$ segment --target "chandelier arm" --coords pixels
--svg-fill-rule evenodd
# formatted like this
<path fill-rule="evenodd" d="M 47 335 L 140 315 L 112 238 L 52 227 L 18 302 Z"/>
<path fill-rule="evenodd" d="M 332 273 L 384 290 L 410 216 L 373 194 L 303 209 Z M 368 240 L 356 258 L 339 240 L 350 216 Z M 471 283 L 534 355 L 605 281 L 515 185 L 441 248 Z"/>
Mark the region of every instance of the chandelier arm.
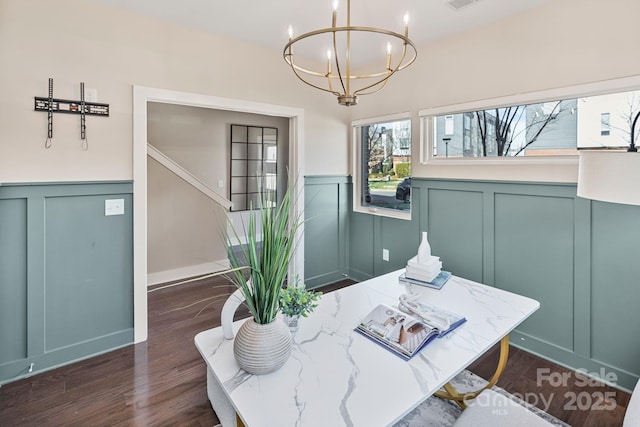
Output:
<path fill-rule="evenodd" d="M 376 93 L 386 86 L 388 79 L 398 71 L 400 70 L 400 66 L 404 60 L 407 52 L 405 43 L 403 46 L 403 51 L 400 59 L 395 67 L 387 69 L 385 77 L 380 80 L 369 85 L 354 91 L 354 95 L 364 95 Z M 379 85 L 383 85 L 370 92 L 362 92 L 368 89 L 375 87 Z M 413 59 L 415 61 L 415 55 Z"/>
<path fill-rule="evenodd" d="M 409 66 L 416 60 L 417 56 L 417 50 L 413 44 L 413 43 L 410 42 L 408 43 L 403 44 L 403 52 L 401 61 L 398 64 L 397 70 L 395 71 L 400 71 L 408 67 Z M 411 59 L 406 63 L 403 65 L 401 65 L 403 60 L 406 56 L 407 48 L 407 44 L 409 44 L 413 51 L 413 55 Z"/>
<path fill-rule="evenodd" d="M 285 54 L 285 62 L 290 66 L 296 70 L 309 75 L 316 77 L 327 77 L 327 73 L 315 72 L 317 71 L 310 70 L 303 68 L 292 62 L 293 61 L 292 59 L 288 59 Z M 337 77 L 333 77 L 331 78 L 335 78 Z"/>
<path fill-rule="evenodd" d="M 351 76 L 352 80 L 365 79 L 386 76 L 388 72 L 387 70 L 381 72 L 361 75 Z M 318 77 L 327 77 L 327 73 L 322 73 L 311 70 L 306 69 L 297 65 L 298 64 L 292 64 L 297 70 L 306 74 Z M 414 55 L 410 62 L 399 67 L 396 71 L 402 70 L 414 62 L 417 56 Z M 286 63 L 291 66 L 291 62 L 285 58 Z M 340 78 L 337 76 L 330 77 L 334 79 Z"/>
<path fill-rule="evenodd" d="M 399 33 L 388 30 L 371 27 L 359 26 L 345 26 L 341 27 L 330 27 L 316 30 L 302 34 L 290 40 L 285 47 L 284 50 L 285 55 L 289 47 L 302 40 L 316 35 L 334 32 L 346 32 L 350 31 L 355 32 L 368 32 L 382 34 L 392 36 L 399 39 L 413 47 L 413 42 L 407 37 Z"/>
<path fill-rule="evenodd" d="M 386 85 L 389 80 L 386 78 L 384 79 L 379 81 L 373 84 L 363 88 L 359 89 L 354 92 L 354 95 L 358 96 L 359 95 L 368 95 L 373 94 L 383 89 Z M 377 85 L 381 85 L 380 86 L 370 91 L 366 92 L 361 92 L 364 90 L 377 86 Z"/>
<path fill-rule="evenodd" d="M 335 60 L 336 68 L 340 82 L 341 86 L 346 93 L 346 89 L 345 87 L 343 77 L 340 68 L 340 64 L 337 53 L 337 47 L 336 34 L 338 34 L 334 31 L 332 36 L 333 40 L 333 49 L 334 47 L 333 55 Z"/>
<path fill-rule="evenodd" d="M 335 93 L 333 87 L 331 79 L 332 79 L 331 73 L 328 69 L 327 75 L 326 73 L 328 89 L 331 93 Z"/>
<path fill-rule="evenodd" d="M 339 92 L 325 88 L 309 82 L 302 77 L 298 73 L 297 67 L 295 66 L 291 63 L 289 63 L 290 66 L 296 76 L 300 80 L 304 83 L 315 88 L 332 94 L 336 96 L 340 96 L 341 95 Z M 325 76 L 321 74 L 320 74 L 320 76 Z"/>

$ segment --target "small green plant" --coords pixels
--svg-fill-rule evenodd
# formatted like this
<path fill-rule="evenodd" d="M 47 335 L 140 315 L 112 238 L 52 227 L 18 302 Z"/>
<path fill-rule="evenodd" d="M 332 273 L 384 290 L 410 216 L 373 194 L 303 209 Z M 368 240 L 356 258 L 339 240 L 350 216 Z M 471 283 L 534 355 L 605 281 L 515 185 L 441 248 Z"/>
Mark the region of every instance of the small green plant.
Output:
<path fill-rule="evenodd" d="M 280 308 L 283 314 L 289 316 L 299 315 L 306 318 L 317 306 L 317 302 L 323 292 L 317 292 L 306 289 L 304 285 L 298 285 L 297 283 L 294 285 L 289 284 L 280 291 Z"/>

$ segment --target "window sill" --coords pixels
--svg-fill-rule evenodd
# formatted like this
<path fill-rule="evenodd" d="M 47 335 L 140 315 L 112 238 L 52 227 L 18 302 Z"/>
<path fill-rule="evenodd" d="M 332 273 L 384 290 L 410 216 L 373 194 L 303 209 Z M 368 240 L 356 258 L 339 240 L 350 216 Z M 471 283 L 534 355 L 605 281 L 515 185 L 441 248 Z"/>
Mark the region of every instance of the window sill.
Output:
<path fill-rule="evenodd" d="M 419 162 L 424 165 L 453 166 L 485 165 L 489 166 L 503 165 L 507 166 L 522 165 L 578 165 L 578 156 L 572 155 L 570 156 L 527 157 L 504 157 L 500 158 L 496 157 L 488 158 L 432 158 Z"/>
<path fill-rule="evenodd" d="M 354 212 L 385 217 L 396 219 L 406 220 L 411 221 L 411 210 L 407 211 L 398 211 L 390 209 L 380 208 L 361 206 L 355 206 L 353 209 Z"/>

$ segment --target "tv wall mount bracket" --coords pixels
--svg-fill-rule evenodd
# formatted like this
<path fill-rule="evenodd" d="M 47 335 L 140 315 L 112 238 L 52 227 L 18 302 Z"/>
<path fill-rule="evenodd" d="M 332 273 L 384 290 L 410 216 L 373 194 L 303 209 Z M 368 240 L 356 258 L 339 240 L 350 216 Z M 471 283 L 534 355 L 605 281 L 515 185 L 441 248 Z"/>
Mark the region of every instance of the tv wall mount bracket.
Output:
<path fill-rule="evenodd" d="M 88 141 L 86 133 L 86 115 L 109 117 L 109 104 L 90 102 L 86 102 L 85 97 L 84 82 L 80 83 L 81 100 L 75 100 L 59 99 L 53 97 L 53 79 L 49 78 L 49 86 L 48 97 L 34 97 L 34 111 L 48 112 L 48 117 L 47 138 L 45 142 L 45 148 L 49 149 L 52 145 L 53 131 L 53 113 L 80 114 L 80 130 L 83 150 L 88 150 Z"/>

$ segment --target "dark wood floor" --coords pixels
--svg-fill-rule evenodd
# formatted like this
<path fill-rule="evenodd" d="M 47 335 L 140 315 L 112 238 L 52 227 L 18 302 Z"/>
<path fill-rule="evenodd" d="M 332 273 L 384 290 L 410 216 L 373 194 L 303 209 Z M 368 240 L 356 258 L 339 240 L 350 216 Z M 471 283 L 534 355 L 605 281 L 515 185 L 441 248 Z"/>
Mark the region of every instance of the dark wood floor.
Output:
<path fill-rule="evenodd" d="M 194 336 L 199 332 L 219 325 L 220 311 L 227 295 L 235 289 L 221 277 L 154 291 L 149 294 L 149 336 L 148 341 L 11 383 L 0 386 L 0 426 L 128 426 L 133 425 L 214 426 L 218 421 L 207 399 L 205 365 L 193 343 Z M 512 347 L 508 365 L 498 384 L 512 393 L 518 393 L 531 403 L 537 398 L 539 407 L 545 408 L 543 402 L 552 401 L 547 412 L 575 426 L 621 426 L 629 394 L 607 387 L 581 387 L 574 374 L 559 366 Z M 588 393 L 594 401 L 605 391 L 611 392 L 617 408 L 610 410 L 597 410 L 592 407 L 573 410 L 565 393 Z M 568 372 L 570 379 L 566 386 L 553 387 L 547 382 L 537 385 L 537 371 L 545 368 L 554 373 Z M 493 372 L 498 355 L 496 348 L 472 366 L 471 370 L 487 379 Z M 350 280 L 325 288 L 326 292 L 348 285 Z M 611 407 L 613 402 L 609 402 L 600 406 Z"/>

